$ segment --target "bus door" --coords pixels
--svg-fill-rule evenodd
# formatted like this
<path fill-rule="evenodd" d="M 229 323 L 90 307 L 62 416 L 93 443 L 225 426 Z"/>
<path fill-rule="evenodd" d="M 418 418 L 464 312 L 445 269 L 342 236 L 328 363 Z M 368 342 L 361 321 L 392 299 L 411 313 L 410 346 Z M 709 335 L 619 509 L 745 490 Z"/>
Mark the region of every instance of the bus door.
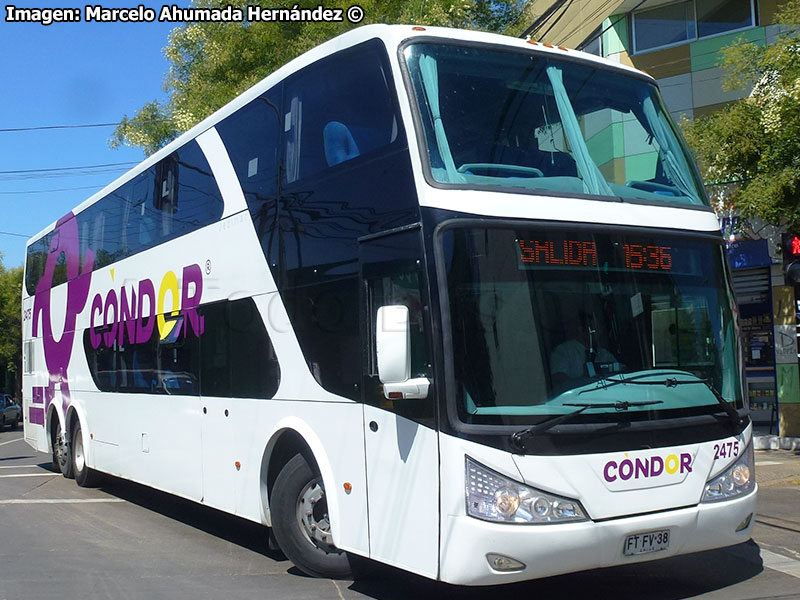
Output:
<path fill-rule="evenodd" d="M 359 244 L 362 285 L 361 320 L 364 374 L 363 397 L 370 547 L 371 558 L 433 577 L 438 573 L 439 501 L 438 440 L 434 424 L 434 397 L 428 384 L 432 375 L 428 336 L 430 331 L 424 277 L 421 230 L 413 229 L 363 238 Z M 396 375 L 384 373 L 379 373 L 378 343 L 388 344 L 398 350 L 405 343 L 406 365 L 405 382 L 385 383 L 380 379 L 397 381 Z M 390 331 L 399 324 L 393 319 L 399 314 L 401 332 Z M 401 337 L 399 346 L 392 341 L 392 335 Z M 390 330 L 388 338 L 379 330 Z"/>

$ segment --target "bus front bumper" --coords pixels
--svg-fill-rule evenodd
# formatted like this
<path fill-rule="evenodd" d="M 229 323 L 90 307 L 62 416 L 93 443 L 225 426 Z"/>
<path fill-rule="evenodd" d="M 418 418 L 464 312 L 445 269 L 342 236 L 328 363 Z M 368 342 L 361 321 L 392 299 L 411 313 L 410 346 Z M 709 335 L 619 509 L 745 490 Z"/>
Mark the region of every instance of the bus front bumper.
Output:
<path fill-rule="evenodd" d="M 756 506 L 757 489 L 743 498 L 644 515 L 568 524 L 538 525 L 505 524 L 482 521 L 465 515 L 449 515 L 444 518 L 440 570 L 440 579 L 449 583 L 463 585 L 489 585 L 515 582 L 584 570 L 637 563 L 740 544 L 751 538 Z M 665 550 L 629 556 L 622 553 L 626 538 L 634 534 L 669 530 L 669 545 Z M 510 558 L 525 566 L 516 570 L 500 571 L 490 566 L 487 556 L 492 554 Z"/>

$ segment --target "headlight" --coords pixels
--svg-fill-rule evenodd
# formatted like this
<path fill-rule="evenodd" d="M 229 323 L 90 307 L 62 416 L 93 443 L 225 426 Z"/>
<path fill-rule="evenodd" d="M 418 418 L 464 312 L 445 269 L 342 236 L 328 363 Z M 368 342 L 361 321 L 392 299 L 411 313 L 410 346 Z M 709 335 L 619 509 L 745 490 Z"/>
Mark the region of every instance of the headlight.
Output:
<path fill-rule="evenodd" d="M 576 522 L 586 520 L 586 515 L 578 501 L 543 492 L 502 476 L 467 457 L 466 462 L 466 484 L 467 514 L 477 518 L 494 522 L 539 524 L 545 523 Z"/>
<path fill-rule="evenodd" d="M 713 502 L 726 500 L 745 495 L 751 492 L 755 486 L 755 476 L 753 446 L 752 441 L 741 457 L 725 471 L 708 482 L 705 487 L 701 502 Z"/>

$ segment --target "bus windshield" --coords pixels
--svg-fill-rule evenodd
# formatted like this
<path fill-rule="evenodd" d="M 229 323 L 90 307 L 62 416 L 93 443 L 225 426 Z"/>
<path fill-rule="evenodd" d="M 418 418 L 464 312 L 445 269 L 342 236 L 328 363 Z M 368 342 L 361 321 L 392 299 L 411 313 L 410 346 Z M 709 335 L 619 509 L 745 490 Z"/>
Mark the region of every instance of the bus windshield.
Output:
<path fill-rule="evenodd" d="M 732 300 L 720 243 L 710 236 L 640 233 L 630 228 L 610 230 L 591 226 L 479 226 L 473 227 L 446 226 L 440 238 L 439 257 L 446 274 L 453 369 L 459 417 L 463 422 L 481 424 L 535 424 L 591 404 L 574 422 L 615 421 L 624 411 L 625 419 L 649 419 L 719 413 L 721 399 L 741 406 L 741 377 Z"/>
<path fill-rule="evenodd" d="M 708 205 L 694 166 L 687 158 L 686 148 L 662 104 L 655 86 L 644 79 L 570 60 L 561 60 L 537 53 L 492 49 L 486 46 L 420 43 L 408 45 L 404 53 L 426 143 L 429 173 L 435 183 L 461 187 L 523 191 L 547 195 L 585 195 L 697 205 Z"/>

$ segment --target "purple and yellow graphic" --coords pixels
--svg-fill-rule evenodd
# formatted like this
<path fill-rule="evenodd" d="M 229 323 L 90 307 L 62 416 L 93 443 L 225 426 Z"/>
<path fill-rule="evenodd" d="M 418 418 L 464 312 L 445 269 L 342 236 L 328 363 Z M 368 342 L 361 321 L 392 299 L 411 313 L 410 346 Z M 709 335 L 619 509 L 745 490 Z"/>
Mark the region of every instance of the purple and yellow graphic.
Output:
<path fill-rule="evenodd" d="M 46 412 L 55 397 L 57 387 L 61 394 L 63 412 L 70 406 L 69 369 L 75 336 L 77 317 L 86 309 L 95 260 L 95 252 L 86 248 L 81 265 L 78 225 L 71 211 L 58 221 L 52 234 L 44 272 L 37 285 L 33 311 L 32 333 L 35 338 L 41 334 L 45 359 L 49 377 L 47 387 L 34 386 L 32 390 L 32 405 L 29 409 L 29 421 L 33 424 L 44 425 Z M 89 317 L 89 340 L 94 349 L 118 345 L 147 343 L 157 329 L 159 340 L 173 341 L 182 336 L 202 336 L 204 329 L 204 318 L 198 311 L 203 291 L 203 274 L 198 264 L 191 264 L 183 268 L 181 281 L 174 271 L 166 271 L 157 290 L 150 278 L 141 279 L 137 285 L 109 289 L 105 294 L 97 293 L 91 301 Z M 53 331 L 52 302 L 51 293 L 57 269 L 66 267 L 67 294 L 63 335 L 57 340 Z M 114 279 L 114 269 L 110 269 L 111 278 Z"/>
<path fill-rule="evenodd" d="M 87 249 L 81 266 L 78 228 L 74 215 L 71 211 L 57 222 L 51 240 L 44 273 L 37 286 L 33 312 L 33 336 L 42 335 L 45 359 L 49 376 L 48 387 L 32 389 L 32 403 L 45 406 L 30 406 L 29 419 L 31 423 L 44 425 L 46 410 L 54 399 L 57 384 L 61 392 L 64 411 L 68 407 L 70 399 L 68 369 L 71 359 L 77 316 L 83 311 L 88 297 L 94 263 L 94 253 Z M 64 329 L 60 339 L 56 341 L 52 327 L 51 294 L 56 268 L 60 263 L 66 266 L 67 283 L 67 296 Z"/>

